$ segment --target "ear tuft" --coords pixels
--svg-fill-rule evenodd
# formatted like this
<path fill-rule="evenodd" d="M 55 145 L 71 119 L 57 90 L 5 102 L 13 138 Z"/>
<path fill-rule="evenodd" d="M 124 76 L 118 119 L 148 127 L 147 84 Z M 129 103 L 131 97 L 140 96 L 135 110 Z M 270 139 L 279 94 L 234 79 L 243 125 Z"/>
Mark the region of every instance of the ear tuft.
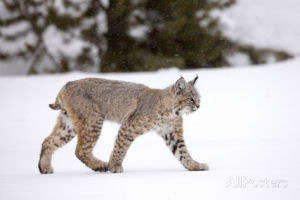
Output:
<path fill-rule="evenodd" d="M 178 79 L 175 84 L 175 93 L 178 94 L 179 94 L 183 93 L 186 88 L 186 83 L 185 79 L 181 76 L 182 77 Z"/>
<path fill-rule="evenodd" d="M 196 75 L 196 76 L 193 80 L 189 81 L 190 84 L 194 86 L 198 79 L 198 75 Z"/>

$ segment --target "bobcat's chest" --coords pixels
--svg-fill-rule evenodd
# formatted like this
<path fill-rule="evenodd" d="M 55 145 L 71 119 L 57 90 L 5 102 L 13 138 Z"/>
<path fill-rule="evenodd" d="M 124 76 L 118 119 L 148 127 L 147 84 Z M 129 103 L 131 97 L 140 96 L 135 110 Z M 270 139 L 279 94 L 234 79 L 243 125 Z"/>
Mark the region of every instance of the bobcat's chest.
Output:
<path fill-rule="evenodd" d="M 166 112 L 162 112 L 158 113 L 157 121 L 156 122 L 154 128 L 154 130 L 162 129 L 166 129 L 167 128 L 175 122 L 178 117 L 176 114 L 171 111 L 164 111 Z"/>

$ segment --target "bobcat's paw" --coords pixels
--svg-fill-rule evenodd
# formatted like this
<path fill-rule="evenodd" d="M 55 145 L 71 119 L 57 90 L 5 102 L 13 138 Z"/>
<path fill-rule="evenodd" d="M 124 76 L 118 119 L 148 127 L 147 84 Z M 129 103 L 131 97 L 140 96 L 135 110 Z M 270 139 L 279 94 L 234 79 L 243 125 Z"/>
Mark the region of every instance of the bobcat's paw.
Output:
<path fill-rule="evenodd" d="M 108 163 L 104 162 L 102 162 L 100 166 L 96 168 L 92 169 L 95 171 L 104 172 L 108 171 Z"/>
<path fill-rule="evenodd" d="M 40 173 L 43 174 L 52 174 L 54 171 L 52 167 L 53 166 L 43 166 L 40 164 L 38 165 Z"/>
<path fill-rule="evenodd" d="M 188 169 L 191 171 L 205 171 L 209 170 L 209 166 L 207 164 L 203 163 L 194 162 L 190 168 Z"/>
<path fill-rule="evenodd" d="M 122 165 L 109 165 L 109 171 L 111 171 L 113 173 L 122 173 L 123 172 L 123 168 Z"/>

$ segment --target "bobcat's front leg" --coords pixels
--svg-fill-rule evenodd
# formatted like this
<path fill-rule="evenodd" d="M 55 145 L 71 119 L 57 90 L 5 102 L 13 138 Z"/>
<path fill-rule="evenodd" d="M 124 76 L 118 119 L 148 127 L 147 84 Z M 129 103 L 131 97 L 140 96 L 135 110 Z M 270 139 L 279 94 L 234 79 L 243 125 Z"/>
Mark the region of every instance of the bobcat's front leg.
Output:
<path fill-rule="evenodd" d="M 127 123 L 124 123 L 120 128 L 117 138 L 114 145 L 114 148 L 110 157 L 109 163 L 108 167 L 111 172 L 115 173 L 119 173 L 123 172 L 123 170 L 122 163 L 127 152 L 131 144 L 134 140 L 139 134 L 140 133 L 135 130 L 134 129 L 134 125 L 131 125 Z"/>
<path fill-rule="evenodd" d="M 186 169 L 193 171 L 203 171 L 208 170 L 208 165 L 204 163 L 198 163 L 197 161 L 193 160 L 188 151 L 185 144 L 183 136 L 182 119 L 183 118 L 180 118 L 173 122 L 166 127 L 159 130 L 159 134 L 162 136 L 165 141 L 167 145 L 174 155 L 181 163 Z"/>

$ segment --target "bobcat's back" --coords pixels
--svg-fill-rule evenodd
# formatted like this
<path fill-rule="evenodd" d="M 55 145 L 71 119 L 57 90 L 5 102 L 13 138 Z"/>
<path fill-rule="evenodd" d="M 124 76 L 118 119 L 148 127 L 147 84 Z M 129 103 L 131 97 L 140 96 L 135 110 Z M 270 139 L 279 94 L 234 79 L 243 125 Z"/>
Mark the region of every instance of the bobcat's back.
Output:
<path fill-rule="evenodd" d="M 157 93 L 156 90 L 151 89 L 141 84 L 138 84 L 120 81 L 115 81 L 96 78 L 89 78 L 80 80 L 69 82 L 63 87 L 60 93 L 60 98 L 62 102 L 63 106 L 70 106 L 77 114 L 85 116 L 99 110 L 105 119 L 111 120 L 119 122 L 130 113 L 137 109 L 142 102 L 147 101 L 147 97 L 151 97 L 151 99 L 148 98 L 148 103 L 153 106 L 156 102 L 154 97 Z"/>

